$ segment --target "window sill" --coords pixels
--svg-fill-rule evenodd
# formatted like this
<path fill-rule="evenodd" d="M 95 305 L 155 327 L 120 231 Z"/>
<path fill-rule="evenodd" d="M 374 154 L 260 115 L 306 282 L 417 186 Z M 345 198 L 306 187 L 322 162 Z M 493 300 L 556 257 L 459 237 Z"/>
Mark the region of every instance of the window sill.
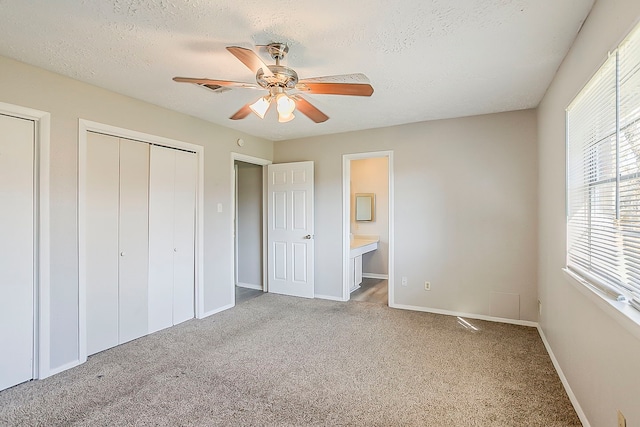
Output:
<path fill-rule="evenodd" d="M 616 301 L 606 296 L 586 280 L 566 268 L 563 268 L 563 273 L 570 283 L 581 293 L 603 310 L 606 314 L 617 322 L 636 338 L 640 340 L 640 312 L 624 301 Z"/>

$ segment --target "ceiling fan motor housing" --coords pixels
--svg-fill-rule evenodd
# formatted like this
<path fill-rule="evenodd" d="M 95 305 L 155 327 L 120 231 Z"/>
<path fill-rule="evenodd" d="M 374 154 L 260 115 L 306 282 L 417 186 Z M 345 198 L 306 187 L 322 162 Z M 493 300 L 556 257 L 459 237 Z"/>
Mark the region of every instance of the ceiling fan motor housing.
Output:
<path fill-rule="evenodd" d="M 289 49 L 286 43 L 275 42 L 267 45 L 266 48 L 271 57 L 278 62 L 283 59 L 286 55 L 288 53 Z"/>
<path fill-rule="evenodd" d="M 294 88 L 298 82 L 298 74 L 292 69 L 284 66 L 276 65 L 267 65 L 273 74 L 273 76 L 265 76 L 262 68 L 257 71 L 256 78 L 257 83 L 262 87 L 268 89 L 272 87 L 280 87 L 290 89 Z"/>

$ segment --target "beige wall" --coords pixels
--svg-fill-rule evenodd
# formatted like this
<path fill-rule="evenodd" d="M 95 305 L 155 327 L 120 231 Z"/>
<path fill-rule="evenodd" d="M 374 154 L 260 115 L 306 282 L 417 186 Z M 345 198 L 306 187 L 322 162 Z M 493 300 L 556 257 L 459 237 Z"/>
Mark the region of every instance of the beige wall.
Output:
<path fill-rule="evenodd" d="M 640 17 L 640 3 L 636 0 L 598 0 L 595 4 L 572 48 L 559 69 L 538 110 L 539 156 L 540 161 L 539 186 L 540 190 L 539 207 L 540 241 L 539 288 L 542 307 L 541 326 L 554 354 L 591 426 L 616 426 L 616 410 L 620 409 L 627 416 L 627 426 L 640 425 L 640 406 L 637 399 L 640 394 L 640 373 L 636 368 L 640 354 L 640 327 L 634 325 L 627 331 L 623 317 L 619 318 L 588 293 L 584 293 L 563 274 L 562 269 L 565 265 L 566 240 L 565 193 L 565 108 L 606 59 L 608 51 L 613 50 Z"/>
<path fill-rule="evenodd" d="M 350 164 L 351 181 L 350 185 L 351 201 L 351 233 L 355 235 L 378 235 L 379 239 L 378 250 L 363 254 L 363 274 L 372 274 L 388 275 L 389 216 L 388 211 L 389 190 L 388 169 L 388 157 L 382 157 L 364 159 L 352 160 Z M 355 221 L 355 193 L 375 193 L 374 221 Z"/>
<path fill-rule="evenodd" d="M 204 195 L 204 294 L 205 312 L 233 303 L 232 250 L 230 228 L 231 179 L 230 152 L 234 151 L 271 160 L 273 146 L 271 142 L 149 104 L 5 58 L 0 57 L 0 101 L 51 113 L 51 169 L 50 173 L 51 207 L 51 348 L 50 367 L 53 369 L 78 360 L 78 245 L 77 241 L 78 123 L 79 118 L 205 146 Z M 234 143 L 240 136 L 246 141 L 245 146 L 241 148 Z M 217 213 L 216 203 L 222 203 L 223 213 Z"/>
<path fill-rule="evenodd" d="M 279 162 L 311 160 L 315 161 L 316 252 L 316 293 L 340 298 L 342 290 L 342 154 L 387 150 L 394 151 L 395 226 L 395 303 L 414 307 L 446 310 L 490 316 L 506 307 L 496 306 L 495 292 L 520 294 L 520 319 L 537 321 L 536 255 L 537 251 L 537 146 L 535 110 L 514 112 L 411 124 L 400 126 L 279 142 L 274 143 L 274 161 Z M 399 286 L 402 275 L 410 279 L 407 287 Z M 424 291 L 424 280 L 431 281 L 432 291 Z"/>
<path fill-rule="evenodd" d="M 237 188 L 238 197 L 237 202 L 237 214 L 238 274 L 237 281 L 242 285 L 248 285 L 262 288 L 262 234 L 263 172 L 263 166 L 236 161 L 238 167 Z"/>

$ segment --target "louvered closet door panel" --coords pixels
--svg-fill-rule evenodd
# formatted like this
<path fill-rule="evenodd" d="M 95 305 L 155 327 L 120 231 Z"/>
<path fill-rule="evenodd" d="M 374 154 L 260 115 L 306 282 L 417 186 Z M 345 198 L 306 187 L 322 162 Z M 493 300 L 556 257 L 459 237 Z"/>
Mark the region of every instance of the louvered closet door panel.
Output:
<path fill-rule="evenodd" d="M 197 167 L 195 154 L 181 151 L 175 151 L 175 185 L 174 208 L 174 264 L 173 323 L 177 324 L 194 317 L 194 228 L 196 175 Z"/>
<path fill-rule="evenodd" d="M 90 355 L 114 346 L 118 344 L 118 213 L 119 197 L 119 138 L 89 132 L 87 136 L 86 181 L 86 306 L 87 352 Z"/>
<path fill-rule="evenodd" d="M 149 291 L 148 307 L 149 333 L 154 332 L 173 325 L 173 262 L 174 254 L 173 250 L 174 216 L 175 160 L 175 150 L 151 145 L 150 152 L 149 211 Z"/>
<path fill-rule="evenodd" d="M 148 263 L 149 259 L 148 228 L 149 144 L 124 139 L 120 139 L 120 186 L 119 269 L 119 342 L 123 343 L 147 334 L 148 330 Z"/>
<path fill-rule="evenodd" d="M 0 115 L 0 390 L 7 388 L 32 378 L 33 337 L 34 267 L 34 122 L 8 116 Z"/>

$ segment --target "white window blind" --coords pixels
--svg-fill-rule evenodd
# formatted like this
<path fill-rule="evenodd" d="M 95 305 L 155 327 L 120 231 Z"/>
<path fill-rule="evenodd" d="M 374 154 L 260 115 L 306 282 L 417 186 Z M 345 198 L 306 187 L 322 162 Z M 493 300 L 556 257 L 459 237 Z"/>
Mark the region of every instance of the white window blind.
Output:
<path fill-rule="evenodd" d="M 640 31 L 636 28 L 607 60 L 567 109 L 567 267 L 616 300 L 626 300 L 640 310 Z"/>

